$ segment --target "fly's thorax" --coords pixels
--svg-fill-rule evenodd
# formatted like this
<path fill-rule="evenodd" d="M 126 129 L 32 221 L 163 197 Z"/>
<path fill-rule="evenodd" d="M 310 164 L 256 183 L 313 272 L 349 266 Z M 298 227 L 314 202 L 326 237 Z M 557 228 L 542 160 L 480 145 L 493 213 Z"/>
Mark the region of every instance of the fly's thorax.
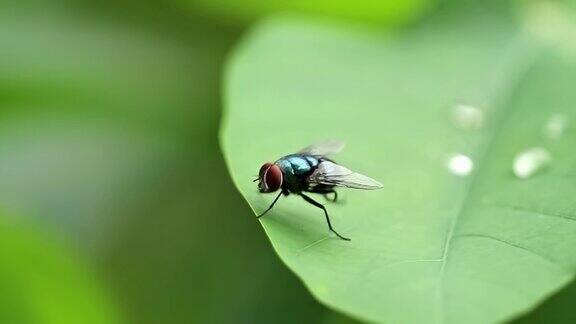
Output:
<path fill-rule="evenodd" d="M 319 163 L 319 160 L 314 156 L 298 154 L 294 154 L 283 157 L 274 163 L 279 166 L 284 176 L 284 184 L 288 190 L 295 192 L 305 190 L 309 187 L 306 182 L 307 177 L 315 170 Z"/>
<path fill-rule="evenodd" d="M 274 163 L 279 166 L 285 174 L 289 175 L 293 175 L 297 177 L 308 176 L 317 166 L 319 162 L 318 159 L 313 156 L 302 155 L 298 154 L 294 154 L 283 157 Z"/>

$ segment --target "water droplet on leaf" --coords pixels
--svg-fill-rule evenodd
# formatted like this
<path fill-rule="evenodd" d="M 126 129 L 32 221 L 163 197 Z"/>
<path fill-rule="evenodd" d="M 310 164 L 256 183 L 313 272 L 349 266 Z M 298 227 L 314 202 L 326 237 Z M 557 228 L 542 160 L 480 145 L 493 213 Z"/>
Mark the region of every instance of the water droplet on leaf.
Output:
<path fill-rule="evenodd" d="M 551 115 L 546 124 L 544 129 L 544 133 L 547 138 L 555 140 L 560 138 L 563 134 L 567 126 L 568 122 L 567 118 L 564 115 L 558 114 Z"/>
<path fill-rule="evenodd" d="M 550 153 L 546 149 L 539 147 L 530 148 L 519 153 L 516 156 L 513 163 L 513 172 L 517 177 L 522 179 L 526 179 L 532 176 L 537 172 L 549 164 L 552 159 Z"/>
<path fill-rule="evenodd" d="M 458 176 L 466 176 L 470 174 L 474 168 L 474 164 L 471 158 L 465 155 L 461 154 L 457 154 L 449 158 L 447 166 L 451 173 Z"/>
<path fill-rule="evenodd" d="M 484 112 L 480 109 L 476 107 L 469 105 L 460 104 L 453 107 L 452 118 L 455 125 L 459 128 L 465 130 L 476 130 L 480 129 L 483 125 L 484 121 Z"/>

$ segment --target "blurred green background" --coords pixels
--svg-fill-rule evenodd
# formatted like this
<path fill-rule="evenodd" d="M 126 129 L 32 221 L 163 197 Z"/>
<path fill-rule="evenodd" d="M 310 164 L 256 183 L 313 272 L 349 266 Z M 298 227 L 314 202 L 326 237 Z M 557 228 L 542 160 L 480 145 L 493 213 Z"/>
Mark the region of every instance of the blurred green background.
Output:
<path fill-rule="evenodd" d="M 26 2 L 8 1 L 0 5 L 0 222 L 0 323 L 345 323 L 353 321 L 318 304 L 275 255 L 252 213 L 231 182 L 219 149 L 217 136 L 221 105 L 221 75 L 226 57 L 241 35 L 256 20 L 271 13 L 288 10 L 369 24 L 377 28 L 402 31 L 418 24 L 440 10 L 452 10 L 450 1 L 413 0 L 373 1 L 229 1 L 183 0 L 148 2 L 47 0 Z M 505 15 L 509 6 L 499 3 L 469 1 L 458 5 Z"/>

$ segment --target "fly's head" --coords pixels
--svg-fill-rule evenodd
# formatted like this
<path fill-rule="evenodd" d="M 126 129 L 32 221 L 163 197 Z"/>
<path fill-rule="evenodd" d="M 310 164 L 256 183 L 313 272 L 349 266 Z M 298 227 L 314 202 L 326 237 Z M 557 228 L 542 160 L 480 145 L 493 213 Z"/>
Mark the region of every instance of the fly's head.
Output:
<path fill-rule="evenodd" d="M 258 180 L 258 188 L 261 193 L 268 193 L 276 191 L 281 187 L 283 179 L 283 175 L 281 170 L 279 166 L 275 164 L 271 163 L 266 163 L 260 168 Z"/>

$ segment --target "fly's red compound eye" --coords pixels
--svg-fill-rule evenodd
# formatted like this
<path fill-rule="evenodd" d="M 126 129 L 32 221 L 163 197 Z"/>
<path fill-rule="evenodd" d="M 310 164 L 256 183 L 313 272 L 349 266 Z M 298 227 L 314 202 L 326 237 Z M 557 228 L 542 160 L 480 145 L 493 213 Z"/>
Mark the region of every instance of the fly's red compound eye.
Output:
<path fill-rule="evenodd" d="M 266 188 L 266 192 L 273 192 L 277 190 L 281 187 L 283 179 L 283 176 L 280 167 L 276 165 L 273 164 L 267 168 L 264 173 L 264 183 Z"/>
<path fill-rule="evenodd" d="M 272 163 L 264 163 L 266 164 L 262 165 L 259 171 L 259 178 L 262 180 L 264 176 L 264 174 L 271 165 L 272 167 Z"/>

